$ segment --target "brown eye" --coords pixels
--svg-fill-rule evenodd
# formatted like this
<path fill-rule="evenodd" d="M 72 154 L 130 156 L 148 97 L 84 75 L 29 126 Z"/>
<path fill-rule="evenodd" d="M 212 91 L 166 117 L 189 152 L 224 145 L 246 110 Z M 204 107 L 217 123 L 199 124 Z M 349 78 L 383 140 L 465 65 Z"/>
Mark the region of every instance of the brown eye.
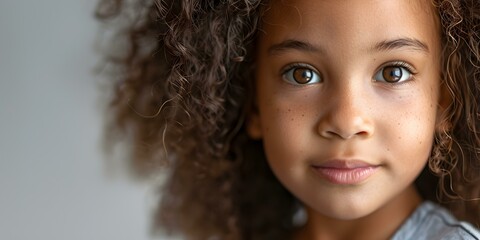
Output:
<path fill-rule="evenodd" d="M 313 76 L 313 71 L 309 69 L 303 68 L 298 68 L 294 70 L 293 75 L 295 81 L 301 84 L 305 84 L 311 81 L 311 80 Z"/>
<path fill-rule="evenodd" d="M 283 75 L 284 79 L 289 82 L 294 84 L 301 85 L 311 84 L 320 82 L 320 77 L 318 73 L 312 69 L 308 67 L 298 66 L 300 67 L 293 67 L 285 72 Z"/>
<path fill-rule="evenodd" d="M 374 79 L 375 80 L 381 82 L 392 83 L 392 84 L 406 81 L 411 79 L 412 77 L 412 73 L 410 70 L 403 66 L 387 66 L 382 68 L 375 74 Z"/>
<path fill-rule="evenodd" d="M 383 78 L 388 82 L 395 83 L 393 82 L 398 82 L 402 77 L 402 71 L 401 67 L 392 66 L 390 67 L 385 67 L 382 72 Z"/>

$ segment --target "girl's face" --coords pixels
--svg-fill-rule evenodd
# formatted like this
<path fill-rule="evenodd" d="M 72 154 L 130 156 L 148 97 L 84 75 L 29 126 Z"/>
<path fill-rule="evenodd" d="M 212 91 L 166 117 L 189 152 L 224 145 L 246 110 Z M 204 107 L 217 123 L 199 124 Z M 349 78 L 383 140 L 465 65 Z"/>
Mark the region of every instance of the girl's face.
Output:
<path fill-rule="evenodd" d="M 439 26 L 434 8 L 429 1 L 393 0 L 319 0 L 313 1 L 301 0 L 289 1 L 273 1 L 266 11 L 258 40 L 256 80 L 257 96 L 257 111 L 251 114 L 248 125 L 250 137 L 263 139 L 264 147 L 270 166 L 281 183 L 307 206 L 309 213 L 336 219 L 351 220 L 366 216 L 395 202 L 401 206 L 419 200 L 418 195 L 411 185 L 425 165 L 430 153 L 440 108 L 438 103 L 440 95 L 440 43 Z"/>

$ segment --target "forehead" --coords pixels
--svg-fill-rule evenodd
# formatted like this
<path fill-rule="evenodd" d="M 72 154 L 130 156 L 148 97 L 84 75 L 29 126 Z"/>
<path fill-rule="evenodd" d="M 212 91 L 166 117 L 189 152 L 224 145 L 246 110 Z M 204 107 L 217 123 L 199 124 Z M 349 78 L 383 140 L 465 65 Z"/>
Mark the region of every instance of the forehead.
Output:
<path fill-rule="evenodd" d="M 346 46 L 359 47 L 365 47 L 369 43 L 381 40 L 403 37 L 412 37 L 426 42 L 434 46 L 439 38 L 439 27 L 436 9 L 431 0 L 308 0 L 271 0 L 265 10 L 261 27 L 261 37 L 266 37 L 273 42 L 277 42 L 292 38 L 318 39 L 328 46 L 329 40 L 338 47 L 339 41 Z"/>
<path fill-rule="evenodd" d="M 359 20 L 368 18 L 373 19 L 384 13 L 394 16 L 406 12 L 411 12 L 416 18 L 427 17 L 433 19 L 437 15 L 433 0 L 312 0 L 270 0 L 268 5 L 265 9 L 265 18 L 274 18 L 280 22 L 294 22 L 298 24 L 303 20 L 311 16 L 328 18 L 335 17 L 340 20 L 345 17 L 352 18 Z"/>

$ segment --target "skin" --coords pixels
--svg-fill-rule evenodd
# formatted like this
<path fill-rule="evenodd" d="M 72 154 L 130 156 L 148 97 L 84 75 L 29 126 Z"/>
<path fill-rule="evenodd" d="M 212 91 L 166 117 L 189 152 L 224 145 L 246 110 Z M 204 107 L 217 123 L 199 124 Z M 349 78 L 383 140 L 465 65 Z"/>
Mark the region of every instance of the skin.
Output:
<path fill-rule="evenodd" d="M 266 11 L 258 40 L 256 80 L 256 110 L 251 113 L 247 127 L 250 137 L 263 140 L 267 160 L 279 181 L 304 204 L 308 214 L 308 221 L 295 235 L 295 239 L 389 239 L 422 200 L 412 184 L 427 162 L 443 109 L 439 103 L 440 95 L 440 39 L 439 26 L 435 10 L 428 0 L 417 1 L 403 0 L 318 0 L 314 1 L 298 0 L 294 1 L 273 1 Z M 314 167 L 332 160 L 346 161 L 359 160 L 374 167 L 375 171 L 365 179 L 353 183 L 341 184 L 333 182 L 318 174 Z M 400 66 L 392 66 L 395 70 L 402 71 L 404 77 L 413 72 L 406 80 L 394 84 L 383 81 L 384 68 L 398 63 L 407 63 L 410 69 Z M 299 73 L 310 73 L 319 77 L 320 81 L 301 84 L 294 81 L 293 75 L 288 75 L 288 71 Z M 385 44 L 399 39 L 415 40 L 407 43 Z M 300 67 L 291 67 L 296 63 L 302 63 Z"/>

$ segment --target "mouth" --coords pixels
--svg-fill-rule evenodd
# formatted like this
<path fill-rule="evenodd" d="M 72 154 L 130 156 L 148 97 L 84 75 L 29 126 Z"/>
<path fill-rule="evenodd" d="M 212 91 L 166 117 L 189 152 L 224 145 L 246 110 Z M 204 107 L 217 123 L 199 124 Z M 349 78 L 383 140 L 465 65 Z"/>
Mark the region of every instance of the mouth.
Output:
<path fill-rule="evenodd" d="M 320 164 L 316 165 L 312 165 L 314 172 L 322 178 L 334 184 L 345 185 L 352 185 L 361 183 L 374 174 L 379 169 L 380 165 L 370 164 L 366 162 L 358 160 L 342 160 L 336 159 Z"/>

